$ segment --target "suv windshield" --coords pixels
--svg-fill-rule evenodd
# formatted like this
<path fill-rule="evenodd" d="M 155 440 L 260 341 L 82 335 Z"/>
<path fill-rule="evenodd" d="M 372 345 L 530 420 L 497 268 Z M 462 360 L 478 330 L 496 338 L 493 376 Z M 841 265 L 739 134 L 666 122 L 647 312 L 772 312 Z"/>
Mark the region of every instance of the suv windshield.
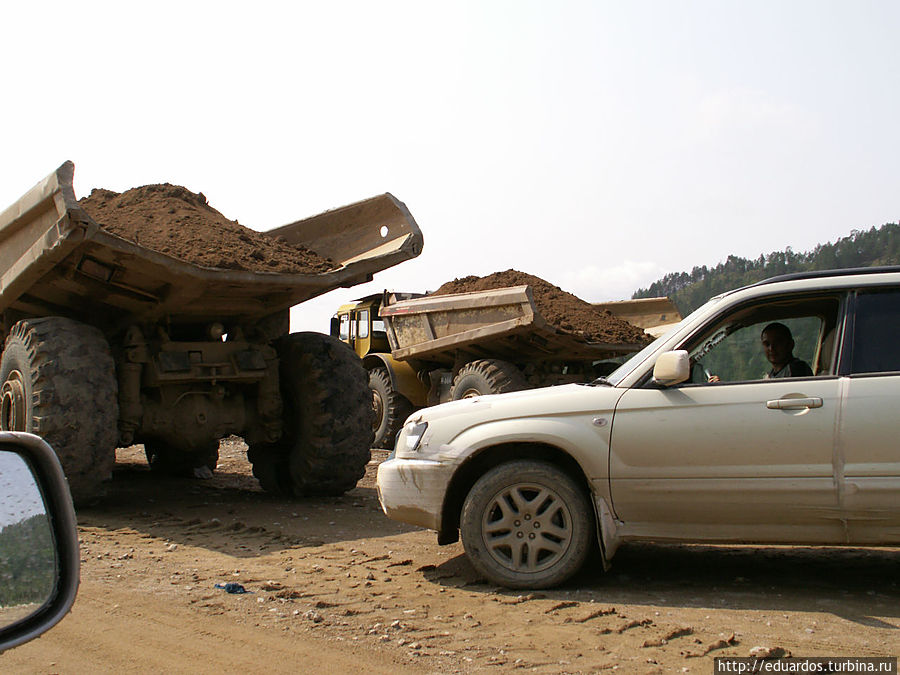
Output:
<path fill-rule="evenodd" d="M 614 386 L 622 380 L 648 356 L 653 351 L 654 351 L 661 341 L 666 340 L 670 334 L 678 328 L 682 324 L 677 324 L 663 335 L 652 342 L 636 353 L 609 375 L 600 379 L 600 381 Z"/>
<path fill-rule="evenodd" d="M 719 302 L 722 296 L 716 296 L 705 303 L 677 324 L 673 326 L 661 336 L 636 353 L 618 368 L 609 375 L 602 379 L 603 382 L 615 386 L 620 382 L 644 361 L 648 355 L 657 349 L 661 342 L 666 340 L 695 316 L 710 306 Z"/>

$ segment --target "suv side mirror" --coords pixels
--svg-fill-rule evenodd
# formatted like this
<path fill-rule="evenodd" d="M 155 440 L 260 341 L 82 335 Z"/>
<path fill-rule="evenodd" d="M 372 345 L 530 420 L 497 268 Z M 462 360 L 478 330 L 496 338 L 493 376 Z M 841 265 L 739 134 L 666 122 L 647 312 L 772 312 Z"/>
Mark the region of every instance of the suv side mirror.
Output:
<path fill-rule="evenodd" d="M 660 354 L 655 363 L 653 371 L 653 381 L 663 386 L 671 386 L 689 380 L 691 373 L 689 356 L 687 350 L 676 350 Z"/>
<path fill-rule="evenodd" d="M 0 432 L 0 652 L 36 638 L 60 621 L 71 608 L 77 592 L 80 560 L 75 514 L 69 488 L 56 454 L 45 441 L 34 435 L 20 432 Z"/>

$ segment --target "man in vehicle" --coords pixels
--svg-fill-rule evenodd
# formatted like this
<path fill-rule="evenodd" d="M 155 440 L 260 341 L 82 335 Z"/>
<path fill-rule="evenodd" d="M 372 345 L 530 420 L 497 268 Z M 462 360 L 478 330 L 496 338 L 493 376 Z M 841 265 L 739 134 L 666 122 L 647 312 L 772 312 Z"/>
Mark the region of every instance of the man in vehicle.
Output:
<path fill-rule="evenodd" d="M 790 329 L 782 323 L 775 322 L 766 326 L 761 333 L 761 340 L 766 358 L 772 365 L 772 369 L 765 375 L 765 379 L 812 376 L 813 372 L 808 364 L 793 355 L 794 341 Z"/>
<path fill-rule="evenodd" d="M 772 368 L 764 375 L 764 379 L 813 376 L 813 372 L 807 363 L 793 355 L 793 351 L 795 344 L 790 330 L 786 325 L 779 322 L 774 322 L 767 325 L 761 333 L 761 342 L 766 359 L 772 364 Z M 707 378 L 709 383 L 721 382 L 719 376 L 712 374 Z"/>

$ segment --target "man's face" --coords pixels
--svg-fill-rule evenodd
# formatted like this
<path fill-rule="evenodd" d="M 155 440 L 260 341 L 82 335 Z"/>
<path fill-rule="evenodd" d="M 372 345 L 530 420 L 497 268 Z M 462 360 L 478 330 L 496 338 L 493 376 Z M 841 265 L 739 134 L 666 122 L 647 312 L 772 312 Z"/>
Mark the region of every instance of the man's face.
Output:
<path fill-rule="evenodd" d="M 762 333 L 761 340 L 765 355 L 768 361 L 774 366 L 782 366 L 788 363 L 791 357 L 794 344 L 793 340 L 780 330 L 767 330 Z"/>

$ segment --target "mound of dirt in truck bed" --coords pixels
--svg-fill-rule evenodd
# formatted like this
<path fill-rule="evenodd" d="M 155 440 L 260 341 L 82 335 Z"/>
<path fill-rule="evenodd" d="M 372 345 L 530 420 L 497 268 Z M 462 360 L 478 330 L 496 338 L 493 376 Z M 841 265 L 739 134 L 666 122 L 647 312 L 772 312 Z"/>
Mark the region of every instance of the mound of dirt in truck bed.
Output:
<path fill-rule="evenodd" d="M 228 219 L 209 205 L 203 193 L 196 194 L 183 187 L 169 184 L 158 184 L 139 187 L 120 193 L 100 188 L 92 190 L 90 195 L 79 202 L 88 214 L 107 231 L 145 247 L 202 267 L 261 272 L 310 274 L 329 271 L 338 267 L 335 263 L 300 245 L 292 245 L 248 228 Z"/>
<path fill-rule="evenodd" d="M 446 282 L 430 295 L 442 295 L 495 289 L 526 284 L 531 286 L 535 303 L 539 311 L 546 321 L 558 329 L 582 336 L 587 342 L 637 343 L 648 342 L 649 338 L 643 330 L 613 315 L 607 310 L 602 310 L 534 275 L 511 269 L 483 277 L 469 276 Z"/>

